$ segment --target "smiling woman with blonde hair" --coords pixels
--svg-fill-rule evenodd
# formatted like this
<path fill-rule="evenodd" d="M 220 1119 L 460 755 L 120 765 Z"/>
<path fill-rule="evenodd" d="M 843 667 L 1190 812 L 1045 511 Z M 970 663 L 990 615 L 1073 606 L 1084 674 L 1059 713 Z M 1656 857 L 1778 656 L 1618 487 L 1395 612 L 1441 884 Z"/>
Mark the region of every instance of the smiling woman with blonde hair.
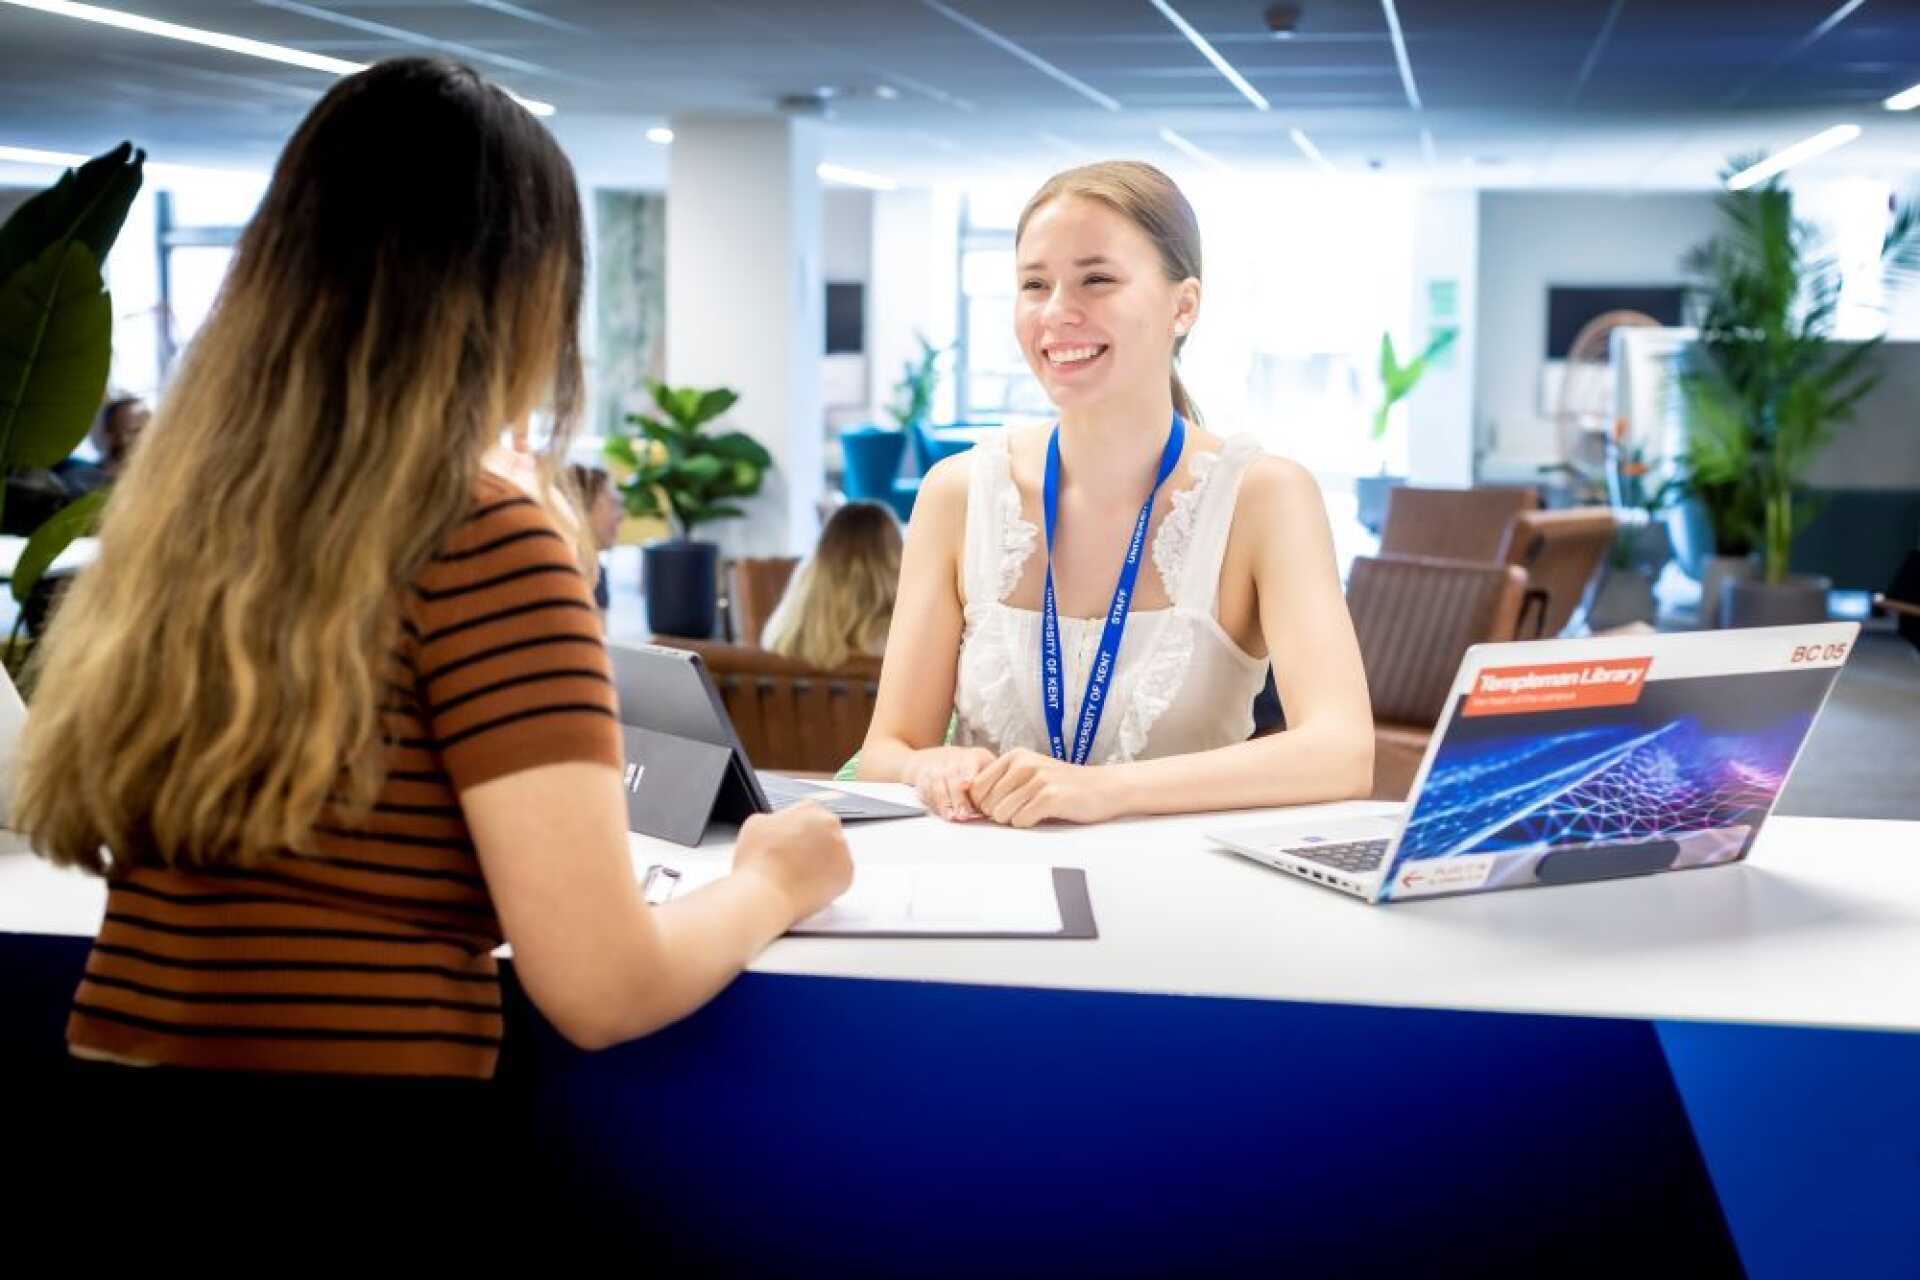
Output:
<path fill-rule="evenodd" d="M 1141 162 L 1109 161 L 1058 173 L 1031 197 L 1015 228 L 1014 337 L 1059 415 L 1056 423 L 993 434 L 924 477 L 906 541 L 901 595 L 859 776 L 910 783 L 937 814 L 1017 825 L 1330 800 L 1366 795 L 1372 783 L 1372 724 L 1365 679 L 1317 483 L 1299 464 L 1266 454 L 1252 435 L 1215 436 L 1202 422 L 1176 362 L 1202 315 L 1200 225 L 1183 193 L 1162 171 Z M 1272 666 L 1288 731 L 1252 741 L 1251 705 Z"/>

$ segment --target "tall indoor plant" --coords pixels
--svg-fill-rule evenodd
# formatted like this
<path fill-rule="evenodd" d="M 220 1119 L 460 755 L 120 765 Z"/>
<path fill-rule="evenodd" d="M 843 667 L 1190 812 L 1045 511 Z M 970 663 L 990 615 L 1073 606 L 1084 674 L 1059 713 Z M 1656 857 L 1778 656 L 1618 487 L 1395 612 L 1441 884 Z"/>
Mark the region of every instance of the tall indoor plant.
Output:
<path fill-rule="evenodd" d="M 64 174 L 53 186 L 24 202 L 0 228 L 0 470 L 7 479 L 27 470 L 51 468 L 66 458 L 85 435 L 102 405 L 112 358 L 112 307 L 100 270 L 143 180 L 144 153 L 127 143 Z M 104 489 L 62 507 L 33 532 L 14 570 L 10 590 L 22 606 L 61 550 L 93 525 L 106 495 Z"/>
<path fill-rule="evenodd" d="M 1382 332 L 1378 368 L 1382 399 L 1371 420 L 1371 438 L 1377 443 L 1383 439 L 1389 427 L 1393 408 L 1413 391 L 1433 361 L 1453 344 L 1459 331 L 1454 328 L 1445 328 L 1436 332 L 1418 355 L 1403 365 L 1399 361 L 1390 333 Z M 1375 476 L 1361 476 L 1356 479 L 1357 516 L 1364 526 L 1377 533 L 1383 524 L 1388 492 L 1393 486 L 1404 482 L 1404 478 L 1388 475 L 1383 457 L 1380 473 Z"/>
<path fill-rule="evenodd" d="M 915 333 L 920 350 L 918 355 L 904 362 L 900 381 L 894 387 L 894 398 L 886 410 L 909 441 L 917 469 L 924 475 L 944 454 L 930 432 L 934 400 L 942 373 L 940 362 L 951 348 L 936 348 L 923 334 Z"/>
<path fill-rule="evenodd" d="M 607 442 L 606 453 L 630 475 L 619 486 L 629 514 L 666 517 L 674 536 L 647 543 L 642 552 L 649 625 L 657 633 L 703 638 L 713 634 L 717 612 L 718 545 L 692 538 L 694 530 L 703 523 L 746 514 L 733 500 L 757 495 L 773 462 L 766 448 L 742 432 L 711 433 L 705 428 L 735 405 L 739 395 L 730 389 L 675 388 L 648 380 L 656 411 L 629 415 L 628 420 L 640 429 L 640 439 L 622 435 Z"/>
<path fill-rule="evenodd" d="M 1795 577 L 1789 570 L 1792 543 L 1814 513 L 1801 488 L 1804 474 L 1879 379 L 1871 363 L 1880 338 L 1844 345 L 1831 342 L 1842 288 L 1839 265 L 1810 225 L 1794 218 L 1792 196 L 1778 178 L 1719 197 L 1724 231 L 1688 256 L 1700 338 L 1683 359 L 1678 378 L 1687 414 L 1686 485 L 1705 506 L 1723 556 L 1750 547 L 1758 554 L 1758 577 L 1723 584 L 1722 616 L 1731 626 L 1815 620 L 1826 616 L 1828 583 L 1819 577 Z M 1882 243 L 1881 268 L 1903 276 L 1920 265 L 1920 215 L 1908 205 L 1896 211 Z M 1735 159 L 1727 172 L 1746 167 L 1748 159 Z"/>

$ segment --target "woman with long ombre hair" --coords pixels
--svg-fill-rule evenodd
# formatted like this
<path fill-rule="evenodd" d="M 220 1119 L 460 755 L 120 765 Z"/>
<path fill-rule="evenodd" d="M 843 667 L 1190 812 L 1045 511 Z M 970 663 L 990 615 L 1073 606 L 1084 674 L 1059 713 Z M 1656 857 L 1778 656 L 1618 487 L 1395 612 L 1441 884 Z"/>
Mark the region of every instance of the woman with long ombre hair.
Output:
<path fill-rule="evenodd" d="M 504 1033 L 494 948 L 511 940 L 518 982 L 561 1036 L 590 1049 L 642 1035 L 705 1003 L 792 921 L 823 906 L 847 885 L 851 868 L 834 819 L 815 806 L 746 824 L 731 877 L 661 909 L 645 905 L 628 854 L 616 701 L 581 553 L 545 502 L 486 469 L 485 456 L 541 406 L 551 412 L 540 475 L 564 452 L 581 393 L 576 335 L 584 272 L 581 218 L 573 171 L 543 125 L 464 66 L 403 58 L 339 81 L 288 143 L 216 303 L 105 509 L 98 560 L 78 577 L 43 642 L 14 820 L 46 858 L 109 878 L 108 905 L 67 1025 L 77 1100 L 96 1127 L 80 1156 L 108 1174 L 135 1156 L 167 1171 L 127 1201 L 168 1193 L 293 1199 L 298 1176 L 347 1158 L 355 1196 L 404 1184 L 413 1203 L 436 1192 L 435 1177 L 501 1140 L 482 1120 Z M 191 1157 L 216 1173 L 208 1185 L 182 1172 Z"/>
<path fill-rule="evenodd" d="M 873 502 L 850 502 L 835 510 L 825 524 L 813 553 L 799 566 L 763 630 L 761 642 L 764 648 L 828 671 L 856 657 L 882 657 L 898 589 L 902 534 L 891 509 Z"/>

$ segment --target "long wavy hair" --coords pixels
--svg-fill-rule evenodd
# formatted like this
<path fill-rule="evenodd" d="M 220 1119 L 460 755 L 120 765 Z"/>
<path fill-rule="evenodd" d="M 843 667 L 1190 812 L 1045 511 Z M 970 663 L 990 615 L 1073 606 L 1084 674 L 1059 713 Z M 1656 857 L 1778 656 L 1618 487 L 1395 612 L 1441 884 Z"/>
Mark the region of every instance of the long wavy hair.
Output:
<path fill-rule="evenodd" d="M 1201 241 L 1197 219 L 1188 200 L 1171 178 L 1155 166 L 1139 161 L 1105 161 L 1065 170 L 1048 179 L 1028 201 L 1018 220 L 1015 233 L 1016 246 L 1034 213 L 1055 200 L 1071 196 L 1100 202 L 1134 223 L 1155 245 L 1166 278 L 1176 284 L 1189 278 L 1200 280 L 1202 273 Z M 1198 407 L 1183 384 L 1176 367 L 1169 370 L 1173 408 L 1191 424 L 1201 422 Z M 1174 357 L 1176 362 L 1188 338 L 1183 334 L 1174 340 Z"/>
<path fill-rule="evenodd" d="M 37 653 L 37 688 L 22 752 L 15 821 L 45 857 L 102 874 L 130 865 L 247 866 L 271 851 L 300 848 L 325 810 L 364 815 L 382 785 L 381 710 L 408 584 L 470 507 L 486 453 L 544 403 L 553 426 L 539 433 L 544 477 L 564 453 L 581 398 L 576 334 L 584 270 L 583 230 L 574 173 L 553 139 L 519 104 L 468 68 L 439 59 L 387 60 L 333 86 L 287 145 L 210 313 L 114 489 L 102 518 L 99 559 L 76 578 Z"/>
<path fill-rule="evenodd" d="M 766 648 L 829 671 L 860 655 L 877 655 L 884 648 L 897 594 L 903 540 L 897 520 L 890 509 L 871 502 L 851 502 L 837 509 L 827 521 L 814 554 L 796 570 L 792 582 L 765 626 L 762 643 Z"/>

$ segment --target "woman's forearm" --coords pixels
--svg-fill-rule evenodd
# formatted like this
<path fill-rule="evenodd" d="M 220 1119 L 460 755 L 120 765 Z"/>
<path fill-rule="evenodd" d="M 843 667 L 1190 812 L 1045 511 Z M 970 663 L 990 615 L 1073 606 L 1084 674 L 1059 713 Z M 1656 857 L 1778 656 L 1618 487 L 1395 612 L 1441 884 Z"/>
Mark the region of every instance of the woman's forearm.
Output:
<path fill-rule="evenodd" d="M 861 781 L 886 782 L 903 782 L 908 762 L 918 749 L 903 739 L 889 735 L 874 735 L 867 738 L 860 749 L 856 778 Z"/>
<path fill-rule="evenodd" d="M 664 906 L 649 908 L 655 927 L 655 944 L 644 963 L 632 965 L 625 972 L 627 991 L 606 1038 L 609 1045 L 640 1037 L 685 1017 L 709 1001 L 792 923 L 792 909 L 773 885 L 757 875 L 736 873 Z"/>
<path fill-rule="evenodd" d="M 1115 816 L 1179 813 L 1302 804 L 1364 798 L 1371 793 L 1373 781 L 1373 739 L 1371 727 L 1307 725 L 1255 740 L 1206 751 L 1104 767 L 1114 792 Z"/>

